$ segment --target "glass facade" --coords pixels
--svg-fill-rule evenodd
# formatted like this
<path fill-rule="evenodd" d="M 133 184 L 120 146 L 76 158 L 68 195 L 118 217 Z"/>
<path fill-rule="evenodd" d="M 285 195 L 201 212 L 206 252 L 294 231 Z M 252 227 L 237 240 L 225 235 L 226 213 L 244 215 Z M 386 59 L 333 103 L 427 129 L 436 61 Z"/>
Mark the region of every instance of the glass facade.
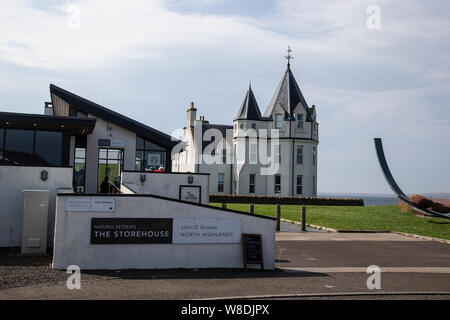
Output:
<path fill-rule="evenodd" d="M 62 132 L 48 131 L 36 131 L 35 136 L 35 154 L 40 157 L 44 159 L 52 165 L 57 166 L 61 164 L 62 156 L 61 149 L 54 146 L 62 146 Z"/>
<path fill-rule="evenodd" d="M 86 181 L 85 183 L 86 171 L 86 152 L 87 136 L 76 136 L 75 141 L 74 163 L 73 168 L 73 190 L 78 193 L 82 193 L 85 192 L 85 187 Z"/>
<path fill-rule="evenodd" d="M 106 176 L 109 182 L 118 188 L 120 187 L 120 178 L 123 168 L 123 150 L 119 149 L 113 149 L 99 148 L 98 165 L 98 188 L 99 192 L 102 192 L 101 189 L 102 182 L 104 182 Z M 115 192 L 114 188 L 111 189 L 107 192 Z"/>
<path fill-rule="evenodd" d="M 139 137 L 136 137 L 136 171 L 156 170 L 163 166 L 166 170 L 166 149 L 159 146 L 149 141 Z"/>
<path fill-rule="evenodd" d="M 87 118 L 88 116 L 88 114 L 80 111 L 76 108 L 72 106 L 70 106 L 69 109 L 69 116 L 74 117 L 83 118 Z"/>
<path fill-rule="evenodd" d="M 70 136 L 58 131 L 27 130 L 15 129 L 4 129 L 0 128 L 0 164 L 21 165 L 63 166 L 68 166 L 69 158 Z"/>

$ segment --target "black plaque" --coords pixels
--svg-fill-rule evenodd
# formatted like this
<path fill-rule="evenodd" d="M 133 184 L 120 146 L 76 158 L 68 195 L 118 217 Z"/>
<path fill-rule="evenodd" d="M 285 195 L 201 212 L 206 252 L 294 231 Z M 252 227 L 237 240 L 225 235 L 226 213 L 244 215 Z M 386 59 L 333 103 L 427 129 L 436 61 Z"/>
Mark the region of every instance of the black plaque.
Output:
<path fill-rule="evenodd" d="M 173 218 L 91 218 L 91 244 L 139 244 L 162 243 L 172 243 L 173 222 Z"/>
<path fill-rule="evenodd" d="M 247 264 L 260 264 L 262 269 L 264 269 L 263 258 L 262 242 L 262 238 L 260 234 L 242 234 L 243 253 L 244 267 L 247 270 Z"/>

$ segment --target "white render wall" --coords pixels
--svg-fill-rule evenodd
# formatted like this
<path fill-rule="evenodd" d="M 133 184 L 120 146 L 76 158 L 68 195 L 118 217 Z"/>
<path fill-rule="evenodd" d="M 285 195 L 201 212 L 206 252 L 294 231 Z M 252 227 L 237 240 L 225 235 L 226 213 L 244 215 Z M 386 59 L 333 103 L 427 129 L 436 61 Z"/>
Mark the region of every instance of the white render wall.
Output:
<path fill-rule="evenodd" d="M 242 243 L 232 244 L 136 244 L 90 245 L 91 218 L 216 218 L 240 218 L 242 223 L 242 233 L 257 233 L 262 235 L 264 265 L 265 269 L 275 269 L 275 220 L 257 216 L 241 214 L 210 207 L 191 204 L 149 196 L 114 196 L 115 202 L 115 212 L 69 212 L 65 210 L 66 199 L 70 194 L 58 195 L 55 234 L 55 243 L 53 259 L 53 267 L 57 269 L 65 269 L 70 265 L 76 265 L 83 269 L 149 269 L 172 268 L 243 268 Z"/>
<path fill-rule="evenodd" d="M 58 189 L 72 189 L 72 174 L 73 172 L 71 167 L 43 167 L 21 166 L 0 166 L 0 247 L 17 247 L 21 246 L 23 213 L 24 200 L 23 191 L 27 189 L 42 190 L 49 190 L 50 194 L 47 239 L 47 245 L 53 246 L 53 236 L 55 216 L 55 211 L 56 193 Z M 42 169 L 48 171 L 48 180 L 42 181 L 40 177 Z"/>
<path fill-rule="evenodd" d="M 180 185 L 190 186 L 201 186 L 201 204 L 209 204 L 209 175 L 205 174 L 185 173 L 166 173 L 144 172 L 122 172 L 122 184 L 137 194 L 149 194 L 162 196 L 175 199 L 179 199 Z M 145 175 L 145 182 L 141 184 L 140 177 L 141 175 Z M 193 183 L 189 184 L 188 179 L 189 175 L 193 177 Z"/>
<path fill-rule="evenodd" d="M 99 148 L 98 143 L 98 139 L 107 139 L 122 140 L 124 143 L 124 147 L 118 147 L 112 149 L 123 149 L 124 158 L 123 167 L 124 170 L 135 170 L 136 140 L 136 134 L 128 130 L 113 124 L 107 122 L 90 114 L 89 113 L 89 118 L 96 118 L 97 120 L 93 133 L 87 136 L 86 165 L 86 193 L 94 193 L 98 192 L 97 188 L 98 184 L 97 182 L 98 176 L 98 152 Z M 107 130 L 108 125 L 111 130 Z"/>
<path fill-rule="evenodd" d="M 281 146 L 281 164 L 278 171 L 270 175 L 262 174 L 261 168 L 266 165 L 249 163 L 248 131 L 254 124 L 258 133 L 260 129 L 268 131 L 267 150 L 270 150 L 271 130 L 275 129 L 275 121 L 249 120 L 234 120 L 233 125 L 233 146 L 226 151 L 234 157 L 234 150 L 245 150 L 246 163 L 240 166 L 236 165 L 236 159 L 232 159 L 229 164 L 196 164 L 194 136 L 190 126 L 186 126 L 183 131 L 183 141 L 187 142 L 186 150 L 173 162 L 173 171 L 180 172 L 198 172 L 210 174 L 210 194 L 218 194 L 218 173 L 225 173 L 225 181 L 223 194 L 233 194 L 279 196 L 317 196 L 318 135 L 318 128 L 316 111 L 312 111 L 311 115 L 315 124 L 313 127 L 313 122 L 306 121 L 306 111 L 302 108 L 298 108 L 297 114 L 301 114 L 304 120 L 302 128 L 297 128 L 297 121 L 283 121 L 282 126 L 279 130 L 279 142 Z M 281 174 L 281 193 L 275 193 L 274 189 L 275 174 Z M 297 164 L 296 149 L 298 145 L 303 145 L 303 164 Z M 255 174 L 255 193 L 249 193 L 249 174 Z M 276 105 L 271 116 L 275 119 L 275 113 L 281 113 L 284 119 L 285 112 L 281 105 Z M 297 175 L 302 175 L 302 194 L 297 194 Z M 316 165 L 313 164 L 313 147 L 316 147 Z"/>

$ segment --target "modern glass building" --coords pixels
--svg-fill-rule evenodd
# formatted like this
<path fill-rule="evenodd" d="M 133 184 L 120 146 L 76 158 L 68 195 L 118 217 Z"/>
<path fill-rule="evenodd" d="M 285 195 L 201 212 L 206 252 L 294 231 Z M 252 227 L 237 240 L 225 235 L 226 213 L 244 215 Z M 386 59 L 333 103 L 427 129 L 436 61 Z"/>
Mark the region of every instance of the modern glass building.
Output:
<path fill-rule="evenodd" d="M 63 89 L 52 84 L 50 88 L 50 95 L 51 101 L 45 103 L 44 115 L 0 112 L 0 165 L 9 166 L 72 167 L 73 171 L 73 188 L 75 192 L 82 192 L 93 193 L 99 192 L 99 186 L 107 175 L 110 181 L 119 187 L 122 171 L 140 171 L 155 170 L 163 167 L 165 172 L 171 172 L 171 150 L 178 142 L 168 135 Z"/>

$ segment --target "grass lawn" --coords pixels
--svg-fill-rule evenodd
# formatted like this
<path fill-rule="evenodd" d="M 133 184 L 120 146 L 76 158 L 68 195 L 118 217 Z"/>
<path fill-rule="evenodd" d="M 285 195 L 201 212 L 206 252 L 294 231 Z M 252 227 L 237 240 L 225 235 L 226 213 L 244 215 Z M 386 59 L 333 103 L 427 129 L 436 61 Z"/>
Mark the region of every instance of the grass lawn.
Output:
<path fill-rule="evenodd" d="M 307 223 L 342 230 L 377 230 L 402 232 L 427 236 L 445 239 L 450 239 L 450 220 L 435 218 L 426 218 L 418 217 L 409 212 L 400 212 L 397 205 L 388 205 L 384 206 L 353 207 L 339 206 L 307 206 Z M 281 205 L 281 214 L 282 218 L 296 221 L 300 221 L 301 211 L 301 207 L 297 205 Z M 276 209 L 275 205 L 255 205 L 255 213 L 263 215 L 276 217 Z M 249 212 L 249 204 L 227 204 L 227 208 L 245 212 Z M 221 206 L 221 204 L 215 203 L 210 204 L 216 206 Z"/>

